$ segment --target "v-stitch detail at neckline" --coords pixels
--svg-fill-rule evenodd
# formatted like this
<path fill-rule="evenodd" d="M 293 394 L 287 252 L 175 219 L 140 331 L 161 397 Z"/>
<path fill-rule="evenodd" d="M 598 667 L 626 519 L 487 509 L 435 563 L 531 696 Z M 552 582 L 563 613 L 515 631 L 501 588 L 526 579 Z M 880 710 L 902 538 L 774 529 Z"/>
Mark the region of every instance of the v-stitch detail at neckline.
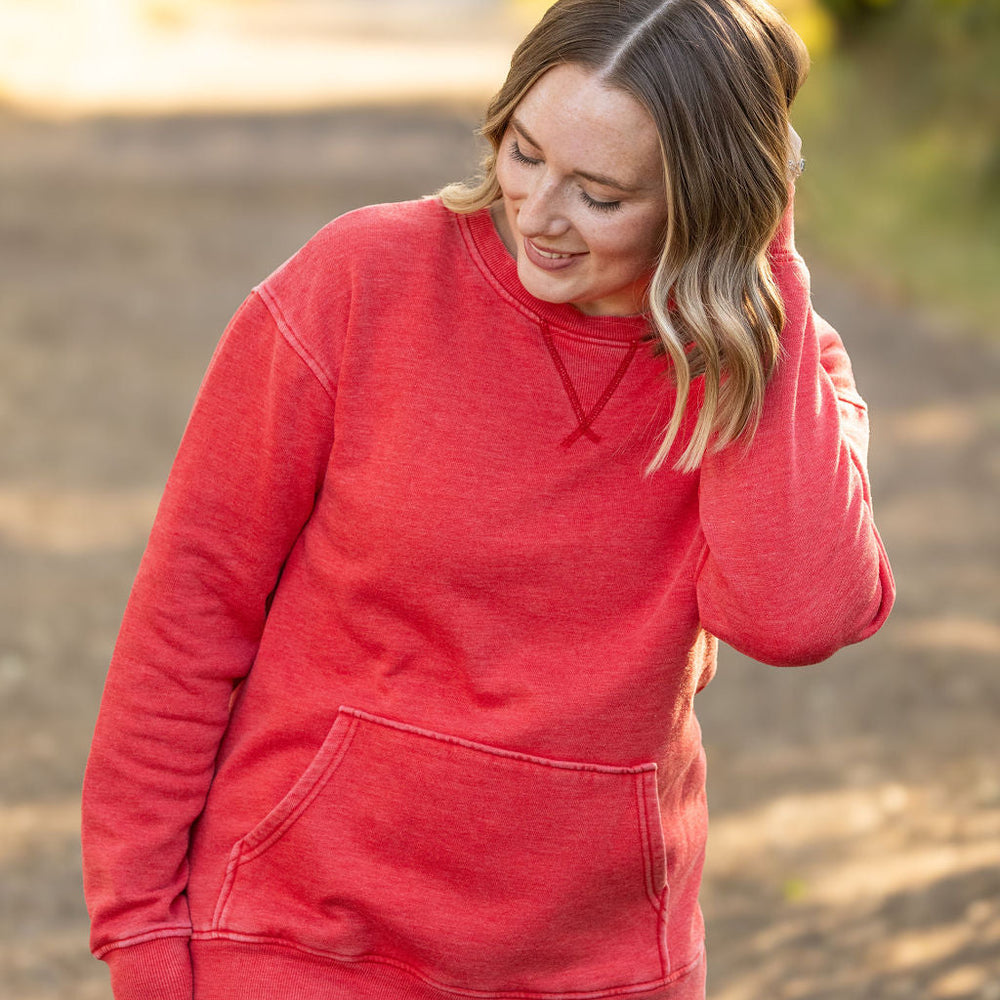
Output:
<path fill-rule="evenodd" d="M 575 386 L 555 343 L 549 325 L 542 319 L 540 326 L 543 339 L 562 382 L 565 391 L 578 422 L 577 427 L 561 441 L 561 446 L 568 449 L 582 437 L 586 437 L 593 443 L 598 443 L 603 439 L 593 428 L 593 424 L 605 407 L 617 389 L 629 368 L 642 341 L 638 338 L 632 341 L 625 355 L 597 400 L 588 412 L 584 410 Z"/>

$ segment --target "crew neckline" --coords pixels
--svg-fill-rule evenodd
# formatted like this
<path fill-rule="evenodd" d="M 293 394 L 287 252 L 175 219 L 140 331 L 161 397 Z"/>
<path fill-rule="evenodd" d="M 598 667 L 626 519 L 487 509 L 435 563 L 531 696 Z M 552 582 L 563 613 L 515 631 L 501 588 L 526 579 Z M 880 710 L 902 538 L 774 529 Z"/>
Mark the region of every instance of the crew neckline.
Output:
<path fill-rule="evenodd" d="M 496 229 L 489 206 L 472 213 L 456 215 L 474 257 L 488 278 L 499 290 L 540 323 L 547 324 L 551 329 L 594 339 L 625 343 L 649 337 L 650 323 L 647 317 L 641 314 L 625 316 L 591 316 L 567 303 L 552 303 L 537 298 L 525 289 L 518 276 L 517 262 L 504 243 Z"/>

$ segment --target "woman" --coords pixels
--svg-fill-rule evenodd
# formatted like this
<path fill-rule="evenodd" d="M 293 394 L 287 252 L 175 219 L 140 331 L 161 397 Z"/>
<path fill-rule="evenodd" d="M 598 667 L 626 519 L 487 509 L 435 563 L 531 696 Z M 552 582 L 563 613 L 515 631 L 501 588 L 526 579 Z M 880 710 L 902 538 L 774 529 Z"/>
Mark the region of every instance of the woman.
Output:
<path fill-rule="evenodd" d="M 807 67 L 802 43 L 763 0 L 560 0 L 520 47 L 485 124 L 493 148 L 480 185 L 447 187 L 437 199 L 358 210 L 329 225 L 247 298 L 218 346 L 190 420 L 126 612 L 99 719 L 85 786 L 84 851 L 94 953 L 109 962 L 116 998 L 641 998 L 684 1000 L 704 997 L 703 929 L 697 901 L 705 838 L 704 758 L 692 699 L 713 675 L 718 637 L 768 664 L 811 664 L 877 630 L 893 603 L 892 575 L 872 520 L 865 466 L 867 418 L 838 335 L 810 310 L 807 272 L 792 243 L 791 180 L 798 167 L 787 111 Z"/>

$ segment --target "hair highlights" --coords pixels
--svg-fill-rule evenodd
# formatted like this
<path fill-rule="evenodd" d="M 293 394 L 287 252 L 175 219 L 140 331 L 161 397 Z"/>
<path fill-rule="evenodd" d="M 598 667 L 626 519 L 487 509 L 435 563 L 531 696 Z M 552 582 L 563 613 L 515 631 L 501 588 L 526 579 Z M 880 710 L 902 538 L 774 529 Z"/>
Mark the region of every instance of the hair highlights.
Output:
<path fill-rule="evenodd" d="M 648 293 L 648 313 L 661 346 L 671 360 L 677 399 L 649 473 L 663 465 L 679 435 L 691 397 L 693 379 L 702 378 L 703 389 L 691 435 L 674 465 L 683 472 L 697 469 L 705 453 L 752 435 L 760 416 L 766 383 L 776 364 L 784 310 L 765 254 L 788 202 L 789 108 L 808 70 L 808 56 L 801 40 L 766 0 L 559 0 L 515 51 L 507 79 L 490 104 L 481 131 L 491 143 L 479 183 L 450 185 L 439 192 L 444 204 L 455 212 L 472 212 L 502 197 L 495 170 L 500 144 L 519 102 L 545 71 L 561 63 L 576 63 L 598 73 L 605 83 L 631 94 L 651 114 L 660 138 L 666 179 L 667 233 Z"/>

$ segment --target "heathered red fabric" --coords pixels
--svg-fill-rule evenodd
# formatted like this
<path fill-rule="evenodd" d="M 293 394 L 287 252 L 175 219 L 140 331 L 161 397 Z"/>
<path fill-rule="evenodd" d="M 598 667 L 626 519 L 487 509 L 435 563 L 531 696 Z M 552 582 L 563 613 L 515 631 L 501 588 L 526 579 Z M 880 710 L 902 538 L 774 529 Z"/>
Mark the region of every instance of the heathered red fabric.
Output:
<path fill-rule="evenodd" d="M 838 335 L 810 310 L 806 269 L 792 246 L 790 212 L 770 252 L 787 311 L 782 354 L 753 444 L 707 456 L 698 474 L 642 473 L 670 407 L 670 387 L 641 317 L 591 317 L 529 296 L 486 211 L 462 218 L 427 200 L 358 210 L 330 224 L 246 300 L 221 340 L 194 408 L 124 617 L 88 766 L 84 799 L 85 878 L 96 954 L 110 963 L 117 1000 L 389 1000 L 636 997 L 651 1000 L 699 1000 L 704 995 L 703 928 L 697 902 L 706 831 L 704 758 L 692 700 L 714 671 L 717 637 L 769 664 L 809 664 L 875 632 L 891 608 L 893 580 L 872 519 L 865 465 L 867 418 Z"/>

